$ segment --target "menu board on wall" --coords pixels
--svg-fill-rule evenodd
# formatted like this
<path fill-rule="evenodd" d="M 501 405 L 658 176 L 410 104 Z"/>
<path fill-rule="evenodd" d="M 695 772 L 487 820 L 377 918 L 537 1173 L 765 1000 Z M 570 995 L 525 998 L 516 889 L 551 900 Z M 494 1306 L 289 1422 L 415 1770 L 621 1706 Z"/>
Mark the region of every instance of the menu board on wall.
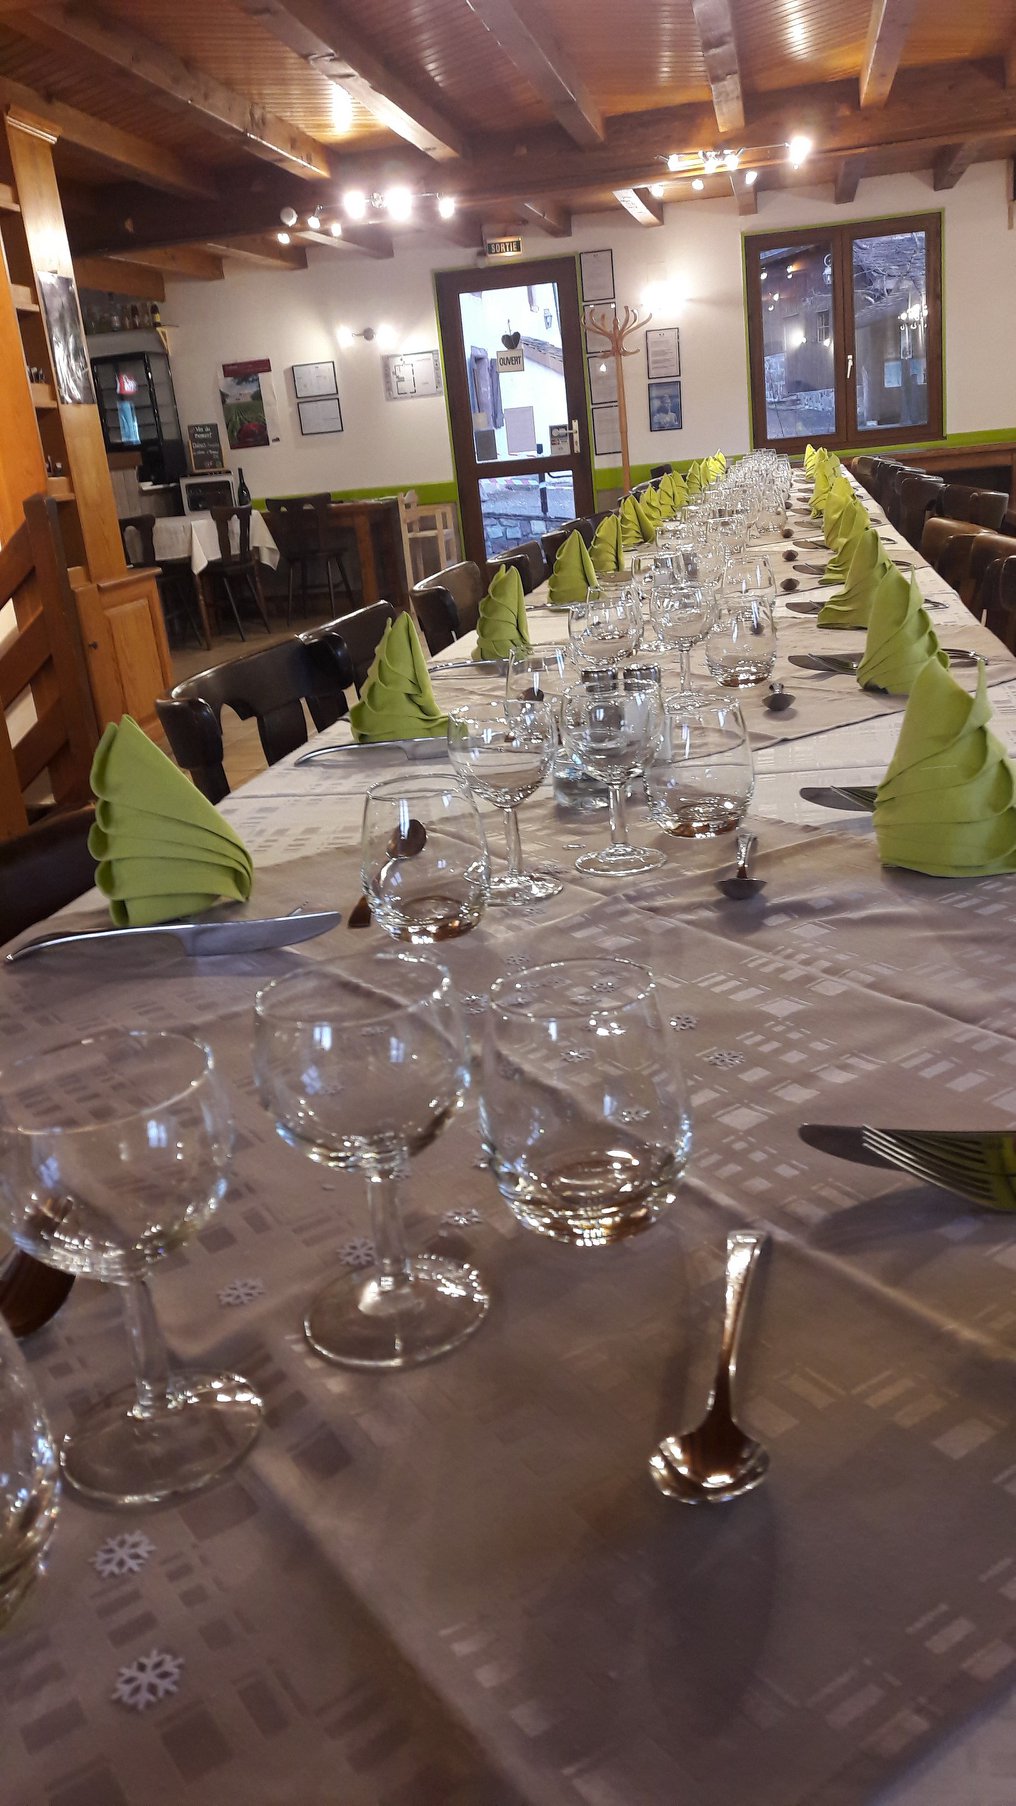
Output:
<path fill-rule="evenodd" d="M 216 423 L 199 423 L 188 425 L 187 429 L 190 451 L 191 468 L 193 472 L 217 471 L 224 468 L 219 428 Z"/>

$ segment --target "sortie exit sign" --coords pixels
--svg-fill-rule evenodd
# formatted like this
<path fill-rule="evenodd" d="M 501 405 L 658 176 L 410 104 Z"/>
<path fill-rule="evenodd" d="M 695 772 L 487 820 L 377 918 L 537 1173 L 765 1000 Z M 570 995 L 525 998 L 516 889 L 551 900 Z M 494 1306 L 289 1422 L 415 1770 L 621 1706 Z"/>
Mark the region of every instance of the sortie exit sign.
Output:
<path fill-rule="evenodd" d="M 485 238 L 485 253 L 488 259 L 505 259 L 521 257 L 523 253 L 523 240 L 521 236 Z"/>

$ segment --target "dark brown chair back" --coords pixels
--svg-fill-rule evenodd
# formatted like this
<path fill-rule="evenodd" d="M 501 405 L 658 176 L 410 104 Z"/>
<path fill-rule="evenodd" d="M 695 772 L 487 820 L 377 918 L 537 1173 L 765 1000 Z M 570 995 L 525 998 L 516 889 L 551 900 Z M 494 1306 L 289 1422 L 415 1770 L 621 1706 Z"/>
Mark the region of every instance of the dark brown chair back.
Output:
<path fill-rule="evenodd" d="M 219 546 L 219 561 L 228 567 L 237 568 L 251 563 L 250 537 L 252 506 L 248 504 L 243 506 L 229 507 L 213 507 L 210 511 L 211 517 L 216 526 Z M 238 524 L 238 549 L 234 552 L 231 545 L 230 524 L 234 519 Z"/>
<path fill-rule="evenodd" d="M 456 638 L 476 628 L 479 612 L 479 602 L 486 592 L 488 586 L 485 575 L 474 562 L 464 561 L 443 569 L 414 586 L 413 595 L 424 589 L 444 590 L 454 609 L 458 624 Z"/>
<path fill-rule="evenodd" d="M 83 895 L 94 884 L 95 862 L 87 848 L 87 838 L 94 819 L 94 804 L 48 817 L 14 838 L 0 844 L 0 946 Z"/>
<path fill-rule="evenodd" d="M 502 564 L 513 566 L 518 570 L 522 581 L 524 594 L 528 594 L 546 579 L 548 572 L 547 563 L 542 546 L 534 539 L 514 547 L 498 559 L 489 560 L 487 566 L 488 585 Z"/>
<path fill-rule="evenodd" d="M 1008 493 L 985 490 L 976 490 L 970 506 L 970 520 L 992 532 L 998 531 L 1002 526 L 1009 503 Z"/>
<path fill-rule="evenodd" d="M 351 680 L 359 695 L 387 626 L 394 621 L 398 612 L 391 602 L 380 601 L 340 617 L 335 621 L 302 637 L 306 640 L 320 643 L 325 641 L 342 647 L 348 657 Z"/>
<path fill-rule="evenodd" d="M 944 485 L 941 478 L 921 472 L 906 472 L 902 477 L 899 494 L 898 521 L 899 530 L 912 546 L 919 547 L 926 517 Z"/>
<path fill-rule="evenodd" d="M 851 465 L 852 472 L 865 489 L 870 493 L 874 493 L 873 487 L 875 468 L 878 461 L 874 456 L 861 454 L 853 459 Z"/>
<path fill-rule="evenodd" d="M 988 568 L 990 573 L 995 573 L 989 585 L 990 590 L 985 613 L 985 624 L 1001 641 L 1012 654 L 1016 655 L 1016 556 L 1011 556 Z"/>
<path fill-rule="evenodd" d="M 447 589 L 421 583 L 414 586 L 411 592 L 411 606 L 432 657 L 454 643 L 460 632 L 458 613 Z"/>
<path fill-rule="evenodd" d="M 155 516 L 147 513 L 121 519 L 119 523 L 124 550 L 128 565 L 150 567 L 157 564 L 154 547 Z"/>
<path fill-rule="evenodd" d="M 966 579 L 963 591 L 963 600 L 975 615 L 980 619 L 986 604 L 986 598 L 983 588 L 987 572 L 995 565 L 1010 557 L 1016 556 L 1016 539 L 1003 533 L 983 531 L 975 536 L 971 546 Z"/>
<path fill-rule="evenodd" d="M 348 711 L 344 691 L 354 678 L 349 665 L 337 674 L 333 650 L 320 651 L 306 642 L 306 637 L 287 640 L 196 675 L 156 700 L 157 713 L 177 763 L 189 771 L 197 786 L 215 803 L 230 792 L 223 765 L 222 708 L 229 707 L 243 720 L 255 717 L 265 758 L 271 765 L 307 741 L 307 729 L 302 704 L 306 700 L 317 728 L 329 726 Z"/>
<path fill-rule="evenodd" d="M 926 519 L 919 548 L 923 557 L 939 571 L 941 560 L 952 539 L 958 536 L 974 537 L 980 530 L 964 520 L 936 515 L 929 515 Z"/>

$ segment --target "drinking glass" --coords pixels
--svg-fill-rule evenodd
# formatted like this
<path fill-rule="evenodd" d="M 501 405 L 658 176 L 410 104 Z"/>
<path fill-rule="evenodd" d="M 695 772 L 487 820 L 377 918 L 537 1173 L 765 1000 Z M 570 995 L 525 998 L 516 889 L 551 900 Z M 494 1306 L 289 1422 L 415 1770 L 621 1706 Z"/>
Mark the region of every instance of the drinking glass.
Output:
<path fill-rule="evenodd" d="M 691 687 L 690 659 L 692 646 L 704 640 L 712 624 L 713 614 L 713 600 L 711 592 L 702 586 L 673 582 L 655 585 L 651 607 L 652 618 L 662 645 L 668 649 L 677 648 L 680 660 L 679 684 L 682 691 Z"/>
<path fill-rule="evenodd" d="M 775 581 L 771 564 L 767 556 L 757 553 L 748 552 L 730 555 L 724 567 L 721 585 L 721 593 L 727 596 L 765 599 L 771 606 L 775 599 Z"/>
<path fill-rule="evenodd" d="M 466 1264 L 432 1255 L 407 1254 L 398 1195 L 412 1155 L 429 1146 L 460 1105 L 470 1079 L 467 1046 L 459 1004 L 447 969 L 433 959 L 386 950 L 350 961 L 325 962 L 275 981 L 258 994 L 255 1005 L 254 1067 L 260 1098 L 284 1141 L 327 1168 L 362 1172 L 366 1181 L 376 1266 L 367 1276 L 346 1271 L 317 1294 L 308 1308 L 303 1328 L 313 1349 L 334 1362 L 358 1368 L 399 1368 L 424 1363 L 453 1348 L 478 1327 L 489 1308 L 489 1293 L 477 1272 Z"/>
<path fill-rule="evenodd" d="M 625 814 L 625 789 L 631 778 L 640 774 L 654 755 L 660 731 L 661 705 L 659 681 L 633 680 L 622 687 L 596 681 L 569 689 L 562 704 L 562 729 L 566 746 L 591 776 L 607 783 L 609 798 L 610 844 L 596 853 L 582 853 L 576 861 L 577 870 L 605 875 L 628 876 L 654 869 L 665 862 L 665 855 L 657 849 L 631 846 L 627 838 Z"/>
<path fill-rule="evenodd" d="M 763 596 L 720 595 L 715 606 L 713 622 L 705 641 L 706 662 L 711 675 L 724 688 L 743 688 L 761 683 L 770 677 L 776 663 L 776 628 L 771 605 Z"/>
<path fill-rule="evenodd" d="M 482 823 L 474 803 L 453 780 L 438 778 L 423 779 L 402 775 L 373 785 L 365 798 L 362 837 L 361 882 L 375 921 L 395 939 L 423 945 L 463 935 L 478 924 L 486 907 L 490 882 L 490 859 Z"/>
<path fill-rule="evenodd" d="M 55 1526 L 59 1491 L 59 1461 L 46 1415 L 38 1398 L 28 1366 L 4 1318 L 0 1314 L 0 1629 L 5 1624 L 37 1576 Z"/>
<path fill-rule="evenodd" d="M 569 609 L 569 637 L 573 659 L 580 669 L 613 668 L 638 649 L 642 631 L 642 615 L 638 600 L 630 587 L 603 595 Z"/>
<path fill-rule="evenodd" d="M 61 1463 L 68 1481 L 88 1497 L 110 1503 L 151 1503 L 196 1490 L 222 1474 L 245 1454 L 260 1427 L 261 1401 L 246 1380 L 233 1375 L 171 1371 L 149 1289 L 147 1267 L 197 1231 L 217 1208 L 227 1189 L 234 1134 L 227 1096 L 207 1045 L 182 1033 L 116 1029 L 48 1050 L 0 1072 L 0 1199 L 6 1227 L 19 1247 L 62 1270 L 120 1286 L 135 1366 L 135 1385 L 88 1410 L 62 1444 Z"/>
<path fill-rule="evenodd" d="M 506 682 L 506 698 L 527 702 L 548 701 L 559 718 L 560 703 L 570 679 L 569 647 L 564 644 L 548 644 L 528 653 L 514 647 L 510 649 Z"/>
<path fill-rule="evenodd" d="M 689 1157 L 691 1132 L 686 1091 L 650 971 L 622 959 L 570 959 L 501 978 L 492 987 L 485 1025 L 480 1111 L 482 1138 L 502 1195 L 522 1224 L 554 1239 L 585 1247 L 609 1244 L 648 1229 L 675 1199 L 677 1182 Z"/>
<path fill-rule="evenodd" d="M 449 712 L 448 741 L 452 767 L 472 793 L 502 809 L 508 860 L 507 874 L 491 878 L 489 895 L 491 904 L 526 904 L 558 895 L 562 887 L 559 880 L 525 871 L 516 811 L 519 804 L 538 789 L 551 767 L 558 743 L 558 723 L 555 709 L 547 700 L 525 701 L 509 697 L 478 702 Z"/>
<path fill-rule="evenodd" d="M 644 776 L 651 818 L 668 833 L 680 837 L 712 837 L 735 829 L 745 817 L 755 784 L 749 736 L 736 701 L 702 691 L 669 696 L 665 700 L 660 748 Z"/>

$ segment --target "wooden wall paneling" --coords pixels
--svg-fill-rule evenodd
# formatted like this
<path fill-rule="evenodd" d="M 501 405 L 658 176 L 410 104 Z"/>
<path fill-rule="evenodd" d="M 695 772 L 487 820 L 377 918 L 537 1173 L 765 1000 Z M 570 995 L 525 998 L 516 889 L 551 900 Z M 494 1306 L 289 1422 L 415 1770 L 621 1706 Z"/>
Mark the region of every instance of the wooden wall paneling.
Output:
<path fill-rule="evenodd" d="M 0 411 L 0 542 L 5 542 L 15 533 L 23 518 L 23 502 L 28 495 L 46 491 L 46 475 L 44 457 L 35 410 L 27 377 L 20 323 L 5 252 L 0 238 L 0 387 L 4 403 Z"/>
<path fill-rule="evenodd" d="M 96 714 L 101 728 L 128 712 L 153 739 L 162 739 L 153 699 L 172 685 L 172 668 L 155 569 L 132 568 L 120 577 L 82 585 L 73 591 L 84 641 Z"/>

